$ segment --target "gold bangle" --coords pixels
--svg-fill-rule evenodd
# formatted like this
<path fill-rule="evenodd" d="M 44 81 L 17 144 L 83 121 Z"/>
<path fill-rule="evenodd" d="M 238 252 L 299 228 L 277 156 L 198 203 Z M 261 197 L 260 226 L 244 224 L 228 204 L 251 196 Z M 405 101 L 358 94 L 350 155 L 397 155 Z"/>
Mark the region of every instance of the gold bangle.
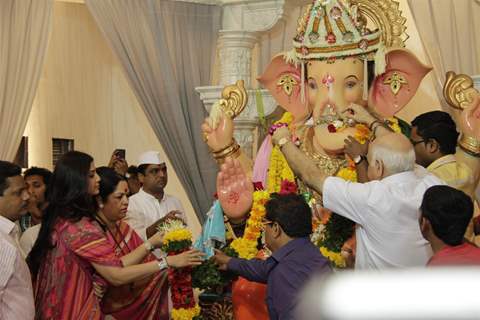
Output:
<path fill-rule="evenodd" d="M 469 154 L 475 157 L 480 157 L 480 141 L 473 137 L 462 135 L 462 136 L 458 144 L 459 144 L 460 148 L 462 149 Z"/>
<path fill-rule="evenodd" d="M 233 154 L 240 149 L 240 147 L 236 142 L 235 145 L 230 148 L 221 154 L 217 155 L 214 155 L 214 158 L 217 159 L 222 159 L 227 157 Z"/>
<path fill-rule="evenodd" d="M 215 162 L 216 161 L 218 165 L 222 165 L 227 157 L 232 157 L 233 159 L 237 159 L 241 154 L 241 150 L 240 146 L 235 150 L 233 150 L 231 154 L 228 154 L 222 157 L 215 158 Z"/>
<path fill-rule="evenodd" d="M 239 147 L 238 142 L 237 144 L 235 140 L 233 143 L 233 144 L 223 151 L 221 152 L 214 153 L 213 156 L 215 159 L 220 158 L 224 158 L 229 155 L 236 151 Z"/>
<path fill-rule="evenodd" d="M 235 144 L 236 141 L 233 138 L 231 142 L 231 143 L 223 148 L 219 150 L 215 151 L 211 150 L 211 152 L 215 154 L 216 153 L 220 153 L 231 147 L 231 146 Z"/>

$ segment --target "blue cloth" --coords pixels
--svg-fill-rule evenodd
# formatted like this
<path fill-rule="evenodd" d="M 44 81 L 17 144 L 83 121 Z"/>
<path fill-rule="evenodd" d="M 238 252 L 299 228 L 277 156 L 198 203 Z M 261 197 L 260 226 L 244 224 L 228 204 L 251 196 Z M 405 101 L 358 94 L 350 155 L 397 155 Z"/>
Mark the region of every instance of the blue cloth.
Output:
<path fill-rule="evenodd" d="M 292 240 L 278 250 L 270 257 L 266 260 L 253 259 L 249 260 L 233 258 L 228 262 L 228 269 L 245 278 L 248 280 L 267 284 L 267 294 L 266 301 L 269 313 L 270 319 L 277 320 L 289 320 L 294 318 L 297 294 L 311 277 L 315 275 L 331 272 L 330 264 L 326 258 L 322 255 L 317 247 L 311 243 L 310 238 L 297 238 Z"/>
<path fill-rule="evenodd" d="M 220 242 L 223 247 L 226 243 L 226 236 L 224 220 L 223 211 L 220 204 L 218 200 L 214 202 L 214 203 L 207 214 L 207 219 L 203 226 L 201 235 L 194 244 L 194 248 L 203 252 L 207 255 L 206 260 L 214 255 L 214 245 L 215 241 Z"/>

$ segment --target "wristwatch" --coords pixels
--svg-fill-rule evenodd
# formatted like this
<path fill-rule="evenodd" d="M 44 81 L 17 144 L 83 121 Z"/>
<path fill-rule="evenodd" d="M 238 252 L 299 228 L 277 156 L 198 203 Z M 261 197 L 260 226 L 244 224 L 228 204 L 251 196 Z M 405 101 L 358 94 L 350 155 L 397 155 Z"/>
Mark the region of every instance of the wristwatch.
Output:
<path fill-rule="evenodd" d="M 148 240 L 144 242 L 144 245 L 147 250 L 147 251 L 152 252 L 156 249 L 155 248 L 150 241 L 149 242 Z"/>
<path fill-rule="evenodd" d="M 289 141 L 289 138 L 284 137 L 280 139 L 277 144 L 280 148 L 284 145 Z"/>
<path fill-rule="evenodd" d="M 168 263 L 166 259 L 166 257 L 162 257 L 159 261 L 158 259 L 158 265 L 160 270 L 163 270 L 168 268 L 169 267 Z"/>
<path fill-rule="evenodd" d="M 360 163 L 366 159 L 367 158 L 363 155 L 357 155 L 357 156 L 353 158 L 353 160 L 355 164 L 356 165 L 360 164 Z"/>

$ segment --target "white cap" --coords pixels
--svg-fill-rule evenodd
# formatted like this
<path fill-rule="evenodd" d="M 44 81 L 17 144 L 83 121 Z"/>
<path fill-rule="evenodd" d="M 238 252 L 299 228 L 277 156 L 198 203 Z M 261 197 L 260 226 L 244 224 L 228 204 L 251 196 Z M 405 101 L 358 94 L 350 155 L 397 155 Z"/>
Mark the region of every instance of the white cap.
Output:
<path fill-rule="evenodd" d="M 159 152 L 155 151 L 147 151 L 140 155 L 139 157 L 137 166 L 139 166 L 143 164 L 162 164 L 166 162 L 161 158 L 161 157 Z"/>

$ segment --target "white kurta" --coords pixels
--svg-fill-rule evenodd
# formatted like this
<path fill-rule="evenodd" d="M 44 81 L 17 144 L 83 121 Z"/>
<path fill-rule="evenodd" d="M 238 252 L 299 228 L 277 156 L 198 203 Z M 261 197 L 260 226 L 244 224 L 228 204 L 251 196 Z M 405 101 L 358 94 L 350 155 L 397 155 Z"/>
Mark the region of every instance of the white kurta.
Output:
<path fill-rule="evenodd" d="M 166 215 L 171 211 L 177 210 L 183 213 L 181 217 L 186 223 L 187 221 L 185 211 L 180 201 L 171 195 L 165 194 L 161 201 L 157 199 L 143 190 L 143 187 L 138 193 L 130 197 L 127 216 L 125 220 L 138 234 L 145 242 L 146 238 L 146 229 L 158 220 Z"/>
<path fill-rule="evenodd" d="M 379 269 L 397 267 L 425 266 L 432 253 L 429 243 L 422 236 L 419 224 L 419 209 L 425 192 L 430 186 L 444 184 L 441 180 L 424 170 L 416 170 L 393 175 L 381 180 L 364 183 L 352 183 L 336 177 L 330 177 L 325 180 L 323 192 L 324 207 L 357 223 L 359 226 L 356 230 L 357 247 L 355 267 L 359 269 Z"/>

